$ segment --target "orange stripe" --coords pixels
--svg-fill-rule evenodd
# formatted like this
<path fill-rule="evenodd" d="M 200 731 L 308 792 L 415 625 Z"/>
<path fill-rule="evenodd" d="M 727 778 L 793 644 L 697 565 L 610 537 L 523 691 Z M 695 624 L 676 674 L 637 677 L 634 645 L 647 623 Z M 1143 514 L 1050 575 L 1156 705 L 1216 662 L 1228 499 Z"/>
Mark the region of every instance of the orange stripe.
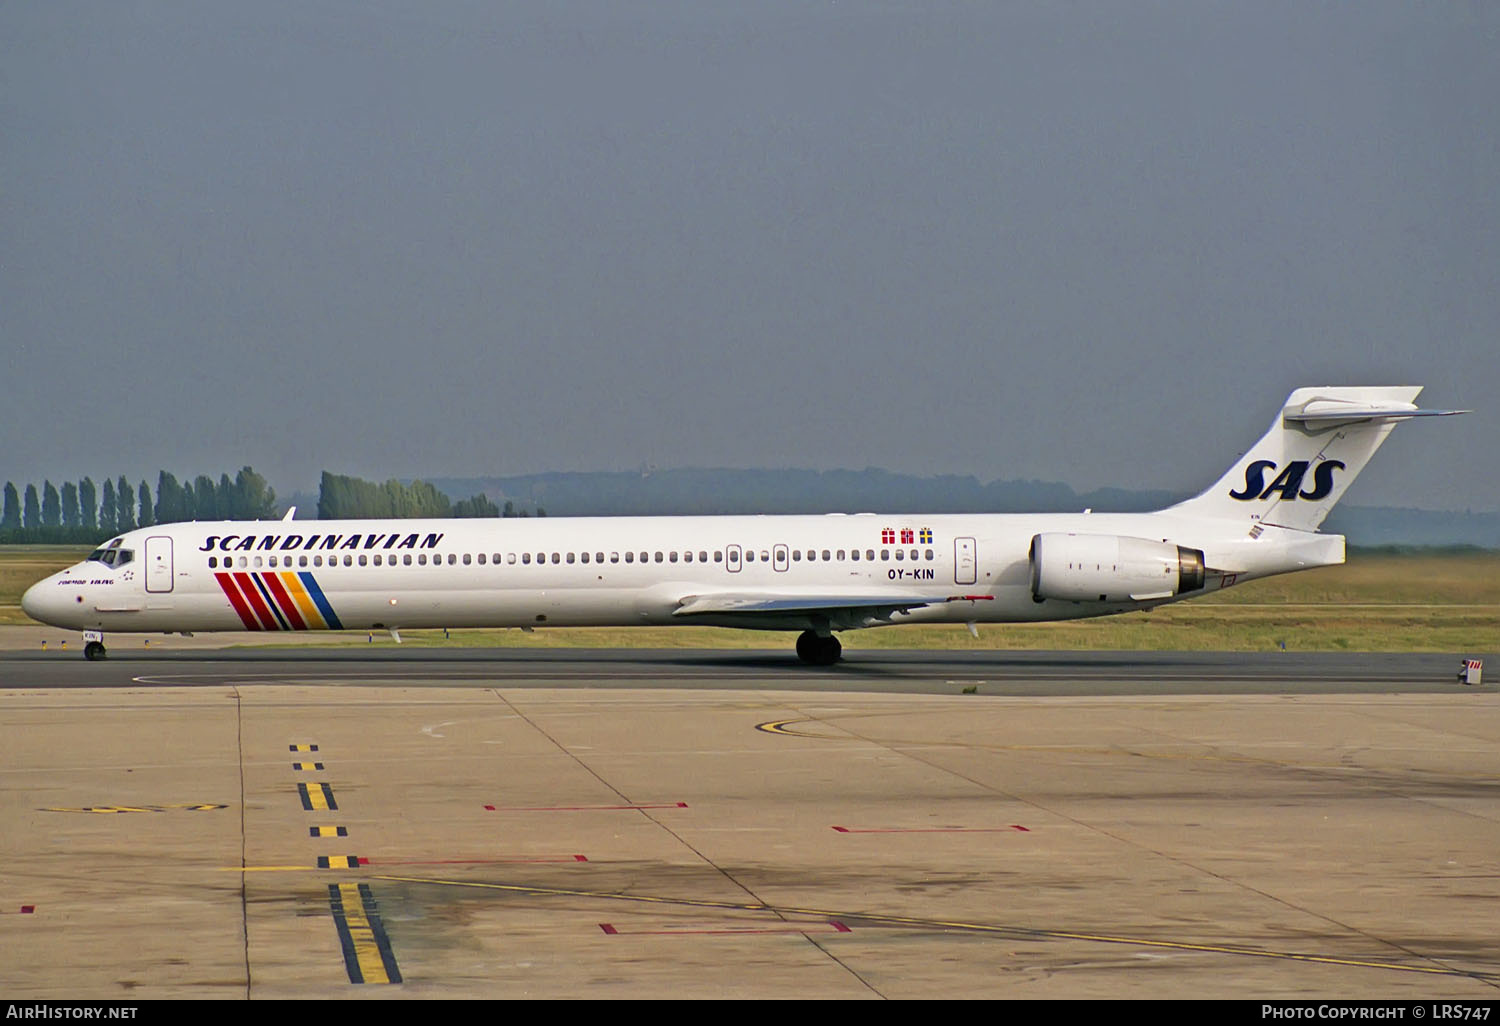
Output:
<path fill-rule="evenodd" d="M 268 573 L 261 575 L 268 589 L 286 617 L 292 628 L 296 630 L 307 630 L 306 626 L 298 612 L 295 604 L 285 590 L 278 574 L 274 573 Z"/>
<path fill-rule="evenodd" d="M 305 621 L 310 629 L 326 629 L 327 626 L 295 572 L 287 572 L 279 575 L 287 592 L 296 603 Z"/>

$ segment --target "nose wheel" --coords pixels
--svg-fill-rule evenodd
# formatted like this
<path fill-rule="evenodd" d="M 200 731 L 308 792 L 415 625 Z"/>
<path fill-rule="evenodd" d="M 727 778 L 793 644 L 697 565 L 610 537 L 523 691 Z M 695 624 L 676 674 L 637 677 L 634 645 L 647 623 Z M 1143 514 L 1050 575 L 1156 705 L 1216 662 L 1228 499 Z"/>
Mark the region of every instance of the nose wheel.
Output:
<path fill-rule="evenodd" d="M 841 658 L 841 643 L 831 635 L 821 636 L 813 631 L 804 631 L 797 639 L 796 650 L 799 657 L 805 664 L 817 666 L 831 666 Z"/>
<path fill-rule="evenodd" d="M 93 640 L 86 642 L 83 651 L 84 658 L 89 661 L 103 660 L 107 656 L 105 645 L 100 641 Z"/>

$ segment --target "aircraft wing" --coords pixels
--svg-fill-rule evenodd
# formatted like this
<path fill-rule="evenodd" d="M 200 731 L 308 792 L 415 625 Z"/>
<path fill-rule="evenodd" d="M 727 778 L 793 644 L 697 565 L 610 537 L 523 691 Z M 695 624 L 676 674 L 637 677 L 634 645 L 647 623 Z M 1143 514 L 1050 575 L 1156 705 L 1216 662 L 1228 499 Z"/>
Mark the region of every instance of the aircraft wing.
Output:
<path fill-rule="evenodd" d="M 974 595 L 928 595 L 914 596 L 874 595 L 867 593 L 828 593 L 791 596 L 736 593 L 718 593 L 706 595 L 692 595 L 682 598 L 673 612 L 674 616 L 715 615 L 768 615 L 827 614 L 843 611 L 853 612 L 877 619 L 888 619 L 892 614 L 926 606 L 965 600 L 989 600 L 992 596 Z"/>

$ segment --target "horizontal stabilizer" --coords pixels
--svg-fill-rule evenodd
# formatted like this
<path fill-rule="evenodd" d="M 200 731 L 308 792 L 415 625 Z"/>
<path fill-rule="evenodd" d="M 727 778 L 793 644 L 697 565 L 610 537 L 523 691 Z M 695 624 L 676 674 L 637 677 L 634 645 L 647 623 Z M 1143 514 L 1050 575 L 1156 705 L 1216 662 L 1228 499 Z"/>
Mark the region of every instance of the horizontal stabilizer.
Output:
<path fill-rule="evenodd" d="M 1472 412 L 1467 410 L 1445 410 L 1419 409 L 1410 403 L 1367 403 L 1351 402 L 1333 399 L 1317 399 L 1307 403 L 1301 410 L 1285 410 L 1283 416 L 1286 421 L 1305 423 L 1354 423 L 1368 421 L 1396 421 L 1414 417 L 1449 416 Z"/>
<path fill-rule="evenodd" d="M 1268 431 L 1217 483 L 1201 494 L 1171 508 L 1174 513 L 1245 522 L 1251 529 L 1268 525 L 1314 532 L 1398 422 L 1420 417 L 1451 416 L 1468 410 L 1422 410 L 1415 406 L 1420 386 L 1316 386 L 1297 389 L 1288 397 Z"/>

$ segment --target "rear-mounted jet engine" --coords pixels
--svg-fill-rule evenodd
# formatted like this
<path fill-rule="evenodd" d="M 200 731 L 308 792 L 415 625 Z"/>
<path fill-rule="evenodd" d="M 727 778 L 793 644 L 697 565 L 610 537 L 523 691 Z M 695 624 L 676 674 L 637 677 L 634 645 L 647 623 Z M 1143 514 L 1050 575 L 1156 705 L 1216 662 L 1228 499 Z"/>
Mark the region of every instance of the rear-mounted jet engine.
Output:
<path fill-rule="evenodd" d="M 1205 580 L 1204 552 L 1168 542 L 1121 536 L 1060 533 L 1044 533 L 1033 536 L 1030 551 L 1032 593 L 1036 602 L 1052 599 L 1071 601 L 1116 602 L 1160 599 L 1201 589 Z"/>

